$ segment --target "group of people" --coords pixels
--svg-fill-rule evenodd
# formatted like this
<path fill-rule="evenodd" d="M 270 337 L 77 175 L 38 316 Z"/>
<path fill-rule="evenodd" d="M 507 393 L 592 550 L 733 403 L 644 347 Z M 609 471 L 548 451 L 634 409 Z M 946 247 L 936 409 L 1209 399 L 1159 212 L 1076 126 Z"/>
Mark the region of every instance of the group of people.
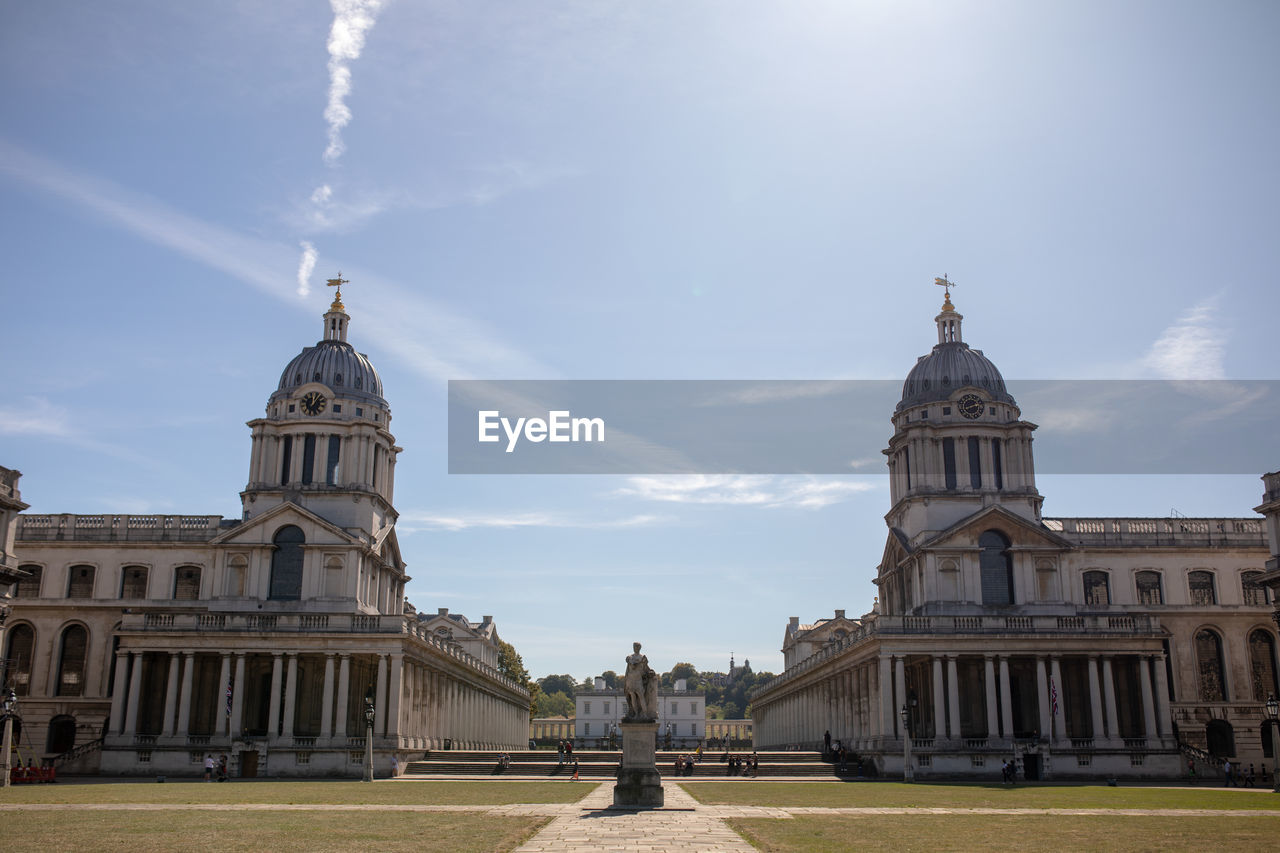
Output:
<path fill-rule="evenodd" d="M 211 753 L 207 754 L 204 760 L 204 782 L 211 782 L 216 768 L 218 782 L 225 782 L 228 778 L 228 755 L 222 754 L 216 763 Z"/>
<path fill-rule="evenodd" d="M 1246 771 L 1240 763 L 1233 764 L 1230 760 L 1225 760 L 1224 765 L 1224 784 L 1228 787 L 1255 787 L 1257 779 L 1254 765 L 1251 763 Z M 1264 764 L 1263 769 L 1263 784 L 1267 783 L 1267 771 Z M 1194 779 L 1194 766 L 1192 762 L 1192 771 Z"/>
<path fill-rule="evenodd" d="M 573 752 L 573 745 L 572 741 L 563 739 L 557 742 L 558 760 L 558 765 L 562 765 L 572 760 Z"/>
<path fill-rule="evenodd" d="M 1006 784 L 1012 784 L 1016 781 L 1017 769 L 1016 763 L 1007 759 L 1002 762 L 1002 782 Z"/>
<path fill-rule="evenodd" d="M 726 751 L 721 757 L 721 762 L 727 764 L 727 776 L 741 776 L 756 777 L 758 773 L 758 755 L 754 752 L 750 755 L 731 755 Z"/>

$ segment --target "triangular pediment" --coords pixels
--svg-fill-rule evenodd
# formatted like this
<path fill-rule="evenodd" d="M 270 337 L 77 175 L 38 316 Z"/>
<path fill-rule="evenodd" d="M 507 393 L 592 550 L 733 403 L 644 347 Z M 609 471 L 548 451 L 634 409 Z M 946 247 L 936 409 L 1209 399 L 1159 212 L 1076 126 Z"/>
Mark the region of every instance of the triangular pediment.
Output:
<path fill-rule="evenodd" d="M 279 528 L 291 523 L 308 532 L 307 539 L 308 544 L 340 544 L 362 547 L 366 546 L 361 540 L 323 518 L 295 504 L 287 502 L 270 509 L 259 516 L 245 521 L 214 538 L 211 544 L 226 546 L 253 546 L 270 544 Z"/>
<path fill-rule="evenodd" d="M 891 527 L 884 548 L 879 566 L 880 573 L 897 566 L 911 555 L 913 551 L 908 538 L 904 532 L 896 527 Z"/>
<path fill-rule="evenodd" d="M 1074 550 L 1075 544 L 1050 530 L 1043 525 L 1010 511 L 999 505 L 993 505 L 984 508 L 964 518 L 930 538 L 918 544 L 915 550 L 936 549 L 958 544 L 971 547 L 977 534 L 989 529 L 1001 529 L 1018 547 L 1041 547 L 1059 550 Z"/>

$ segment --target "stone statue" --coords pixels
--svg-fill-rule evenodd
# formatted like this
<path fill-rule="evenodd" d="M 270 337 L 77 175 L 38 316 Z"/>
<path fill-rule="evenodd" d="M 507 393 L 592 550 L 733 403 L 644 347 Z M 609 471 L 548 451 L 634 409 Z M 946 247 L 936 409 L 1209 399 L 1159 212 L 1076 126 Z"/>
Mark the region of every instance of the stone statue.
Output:
<path fill-rule="evenodd" d="M 632 654 L 626 657 L 626 668 L 624 676 L 624 690 L 628 708 L 622 722 L 656 722 L 658 715 L 658 690 L 659 678 L 656 672 L 649 667 L 647 657 L 641 653 L 641 643 L 635 641 Z"/>

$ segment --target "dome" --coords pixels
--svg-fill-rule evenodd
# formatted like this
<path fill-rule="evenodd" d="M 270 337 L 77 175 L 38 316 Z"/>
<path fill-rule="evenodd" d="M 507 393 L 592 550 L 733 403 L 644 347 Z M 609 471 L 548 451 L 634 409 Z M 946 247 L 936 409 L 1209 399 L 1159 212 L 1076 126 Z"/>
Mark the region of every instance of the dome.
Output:
<path fill-rule="evenodd" d="M 972 349 L 964 342 L 948 342 L 936 345 L 931 353 L 920 358 L 904 382 L 901 401 L 896 408 L 897 411 L 925 403 L 946 400 L 958 389 L 969 386 L 984 390 L 994 399 L 1013 404 L 1014 400 L 1007 392 L 1003 378 L 996 366 L 980 351 Z"/>
<path fill-rule="evenodd" d="M 365 401 L 387 409 L 380 377 L 367 356 L 357 352 L 348 342 L 336 340 L 324 340 L 311 347 L 306 348 L 291 360 L 282 373 L 275 396 L 287 394 L 299 387 L 311 382 L 322 383 L 340 397 Z"/>

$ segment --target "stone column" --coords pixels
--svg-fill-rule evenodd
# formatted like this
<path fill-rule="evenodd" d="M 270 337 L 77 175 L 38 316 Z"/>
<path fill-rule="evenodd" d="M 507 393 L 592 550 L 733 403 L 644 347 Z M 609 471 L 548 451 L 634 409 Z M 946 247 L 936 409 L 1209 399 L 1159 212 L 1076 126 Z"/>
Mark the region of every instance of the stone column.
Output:
<path fill-rule="evenodd" d="M 280 720 L 280 704 L 282 680 L 282 652 L 273 652 L 272 671 L 269 705 L 269 712 L 267 734 L 270 742 L 276 739 L 280 730 L 279 726 Z"/>
<path fill-rule="evenodd" d="M 350 674 L 350 654 L 340 654 L 335 726 L 334 737 L 339 738 L 344 738 L 348 736 L 347 725 L 349 706 Z"/>
<path fill-rule="evenodd" d="M 940 740 L 945 739 L 947 733 L 946 716 L 946 697 L 943 673 L 943 658 L 934 654 L 932 662 L 933 702 L 934 736 Z"/>
<path fill-rule="evenodd" d="M 400 721 L 400 705 L 402 686 L 403 654 L 397 653 L 391 655 L 390 680 L 388 694 L 387 729 L 387 736 L 396 738 L 396 744 L 399 745 Z"/>
<path fill-rule="evenodd" d="M 997 700 L 995 670 L 993 654 L 984 654 L 984 679 L 988 740 L 996 740 L 999 736 L 998 705 Z"/>
<path fill-rule="evenodd" d="M 214 718 L 215 722 L 214 731 L 222 735 L 228 734 L 230 718 L 225 709 L 225 691 L 231 680 L 231 656 L 230 652 L 224 652 L 221 656 L 220 678 L 214 695 L 215 713 Z"/>
<path fill-rule="evenodd" d="M 1096 743 L 1104 738 L 1102 699 L 1099 682 L 1098 655 L 1088 655 L 1088 677 L 1091 705 L 1091 719 L 1092 735 Z"/>
<path fill-rule="evenodd" d="M 905 681 L 905 658 L 898 655 L 895 659 L 895 666 L 894 673 L 896 678 L 894 696 L 895 700 L 894 705 L 889 711 L 898 720 L 897 710 L 905 706 L 906 702 Z M 906 732 L 899 732 L 899 737 L 904 736 Z"/>
<path fill-rule="evenodd" d="M 1054 742 L 1065 741 L 1068 736 L 1066 721 L 1066 704 L 1060 667 L 1060 658 L 1056 654 L 1050 657 L 1051 674 L 1053 689 L 1058 694 L 1058 712 L 1054 713 L 1052 699 L 1050 695 L 1050 710 L 1054 732 Z"/>
<path fill-rule="evenodd" d="M 1155 703 L 1160 736 L 1165 739 L 1172 739 L 1172 725 L 1166 669 L 1165 655 L 1158 655 L 1153 660 L 1155 676 Z"/>
<path fill-rule="evenodd" d="M 376 683 L 376 709 L 375 732 L 380 737 L 385 737 L 386 733 L 387 709 L 388 700 L 387 693 L 387 678 L 388 674 L 387 659 L 384 654 L 378 654 L 378 661 Z"/>
<path fill-rule="evenodd" d="M 1154 745 L 1158 738 L 1154 700 L 1149 664 L 1151 658 L 1142 654 L 1138 659 L 1144 716 L 1144 733 L 1149 745 Z"/>
<path fill-rule="evenodd" d="M 298 654 L 292 652 L 289 656 L 286 672 L 284 700 L 284 716 L 281 735 L 282 739 L 292 739 L 294 732 L 294 724 L 296 711 Z"/>
<path fill-rule="evenodd" d="M 178 713 L 177 734 L 184 737 L 190 736 L 190 715 L 192 699 L 194 674 L 194 653 L 188 652 L 184 654 L 181 694 Z"/>
<path fill-rule="evenodd" d="M 166 686 L 166 697 L 163 716 L 162 733 L 166 736 L 174 735 L 175 713 L 177 702 L 179 682 L 179 670 L 180 656 L 175 653 L 170 653 L 170 663 Z"/>
<path fill-rule="evenodd" d="M 1003 737 L 1011 741 L 1014 739 L 1014 733 L 1009 666 L 1009 658 L 1001 655 L 999 669 L 1001 708 L 1001 720 Z"/>
<path fill-rule="evenodd" d="M 947 655 L 947 671 L 949 684 L 948 698 L 951 738 L 958 742 L 962 741 L 963 735 L 960 719 L 960 703 L 957 659 L 956 655 Z"/>
<path fill-rule="evenodd" d="M 128 704 L 127 687 L 127 681 L 129 665 L 129 653 L 125 651 L 117 651 L 114 687 L 110 716 L 110 730 L 112 734 L 121 734 L 123 730 L 125 710 Z"/>
<path fill-rule="evenodd" d="M 1119 730 L 1117 708 L 1114 687 L 1113 672 L 1111 656 L 1102 656 L 1102 673 L 1104 705 L 1108 738 L 1119 744 L 1121 737 Z"/>
<path fill-rule="evenodd" d="M 240 653 L 236 655 L 235 678 L 230 732 L 233 737 L 240 737 L 243 731 L 243 715 L 245 680 L 246 654 Z"/>
<path fill-rule="evenodd" d="M 334 672 L 334 654 L 326 654 L 322 695 L 321 737 L 328 739 L 333 737 Z"/>
<path fill-rule="evenodd" d="M 128 702 L 125 714 L 124 733 L 129 736 L 136 735 L 137 720 L 139 707 L 144 655 L 136 651 L 133 655 L 133 665 L 129 681 Z"/>
<path fill-rule="evenodd" d="M 1037 655 L 1036 660 L 1037 684 L 1039 719 L 1039 731 L 1041 738 L 1050 739 L 1052 730 L 1051 711 L 1048 699 L 1048 678 L 1046 670 L 1046 660 L 1044 655 Z"/>

